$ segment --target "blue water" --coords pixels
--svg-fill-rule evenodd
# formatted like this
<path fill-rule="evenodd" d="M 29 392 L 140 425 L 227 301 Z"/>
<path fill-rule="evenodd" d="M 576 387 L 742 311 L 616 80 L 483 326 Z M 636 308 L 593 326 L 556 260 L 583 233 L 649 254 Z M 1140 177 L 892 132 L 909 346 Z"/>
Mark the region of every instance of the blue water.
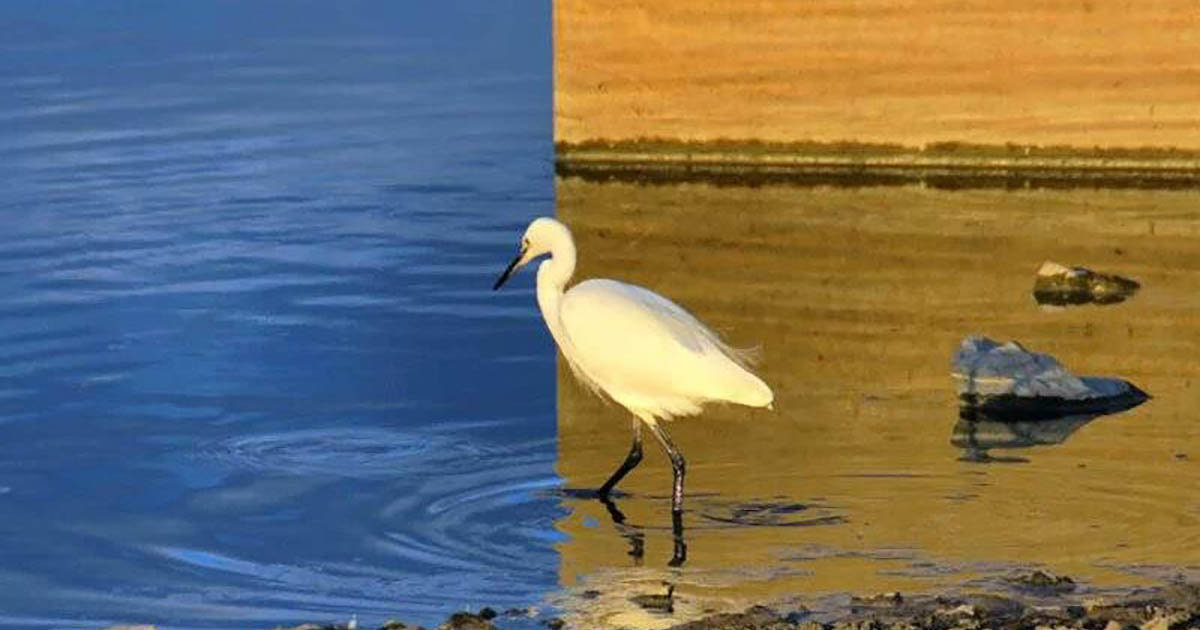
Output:
<path fill-rule="evenodd" d="M 555 486 L 554 353 L 533 306 L 528 278 L 495 295 L 489 290 L 529 217 L 552 213 L 550 2 L 172 2 L 9 2 L 0 7 L 0 537 L 0 627 L 83 628 L 137 622 L 176 628 L 239 628 L 358 617 L 366 628 L 391 616 L 429 625 L 462 606 L 530 606 L 557 583 L 554 521 L 564 509 L 541 490 Z"/>

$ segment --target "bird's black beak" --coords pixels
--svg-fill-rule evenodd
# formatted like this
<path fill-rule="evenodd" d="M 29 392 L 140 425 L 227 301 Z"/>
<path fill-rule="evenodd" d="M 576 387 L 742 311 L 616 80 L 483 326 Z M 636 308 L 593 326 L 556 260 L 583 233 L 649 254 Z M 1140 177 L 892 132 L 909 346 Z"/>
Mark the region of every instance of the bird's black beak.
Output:
<path fill-rule="evenodd" d="M 512 274 L 526 253 L 526 249 L 522 247 L 517 254 L 508 265 L 504 271 L 496 281 L 493 287 L 494 291 L 499 289 L 507 280 Z"/>

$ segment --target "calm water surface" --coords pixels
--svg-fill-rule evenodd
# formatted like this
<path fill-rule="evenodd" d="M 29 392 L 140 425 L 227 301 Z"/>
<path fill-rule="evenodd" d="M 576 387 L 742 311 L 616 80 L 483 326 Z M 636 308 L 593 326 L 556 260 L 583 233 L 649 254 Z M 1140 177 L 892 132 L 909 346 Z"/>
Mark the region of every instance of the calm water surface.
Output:
<path fill-rule="evenodd" d="M 674 551 L 668 524 L 670 469 L 656 448 L 621 487 L 631 495 L 616 502 L 626 521 L 615 525 L 602 505 L 579 502 L 556 526 L 568 536 L 560 545 L 564 607 L 593 626 L 659 627 L 671 620 L 641 612 L 626 601 L 630 593 L 662 592 L 664 580 L 676 585 L 678 615 L 797 596 L 812 609 L 829 610 L 821 594 L 980 588 L 1005 592 L 1012 572 L 1038 567 L 1073 576 L 1081 585 L 1073 597 L 1086 597 L 1182 575 L 1200 579 L 1200 317 L 1200 194 L 1192 191 L 1083 190 L 939 190 L 916 187 L 857 188 L 596 183 L 568 177 L 557 182 L 558 213 L 577 230 L 582 275 L 617 276 L 668 292 L 739 345 L 762 347 L 761 375 L 776 391 L 775 412 L 722 406 L 670 425 L 676 442 L 688 457 L 687 565 L 678 571 L 665 566 Z M 1155 397 L 1141 407 L 1110 416 L 1008 424 L 960 419 L 949 369 L 952 352 L 967 334 L 982 334 L 1050 353 L 1079 374 L 1127 378 Z M 560 369 L 558 471 L 573 488 L 602 482 L 628 449 L 629 432 L 619 409 L 596 401 Z M 1035 271 L 1046 259 L 1122 273 L 1144 283 L 1135 298 L 1117 305 L 1044 310 L 1031 297 Z M 587 589 L 603 590 L 600 599 L 577 599 Z"/>
<path fill-rule="evenodd" d="M 93 628 L 116 622 L 147 622 L 170 628 L 241 628 L 358 617 L 364 628 L 393 616 L 430 626 L 460 607 L 534 606 L 598 625 L 667 625 L 671 618 L 646 618 L 624 596 L 677 584 L 679 615 L 777 597 L 993 583 L 1012 567 L 1044 566 L 1074 575 L 1089 592 L 1197 570 L 1200 545 L 1197 295 L 1200 285 L 1200 195 L 1188 191 L 939 191 L 916 188 L 733 188 L 556 182 L 551 174 L 549 5 L 537 2 L 376 5 L 337 3 L 127 3 L 7 4 L 0 12 L 0 207 L 0 622 L 0 627 Z M 622 487 L 623 527 L 600 505 L 560 491 L 598 485 L 622 457 L 630 439 L 623 411 L 590 398 L 557 369 L 526 272 L 497 294 L 489 290 L 529 217 L 555 212 L 574 227 L 581 249 L 580 275 L 610 275 L 667 292 L 742 345 L 763 346 L 763 374 L 779 395 L 775 413 L 724 407 L 671 427 L 689 459 L 688 563 L 669 570 L 669 469 L 655 450 Z M 954 345 L 969 332 L 1019 340 L 1083 373 L 1127 377 L 1156 397 L 1125 414 L 1026 430 L 1034 448 L 1006 439 L 1003 427 L 974 426 L 973 436 L 996 436 L 990 464 L 966 458 L 947 366 Z M 1046 312 L 1028 296 L 1034 268 L 1047 258 L 1126 273 L 1146 286 L 1127 304 Z"/>
<path fill-rule="evenodd" d="M 0 11 L 0 206 L 0 573 L 0 625 L 23 628 L 104 626 L 111 622 L 153 622 L 169 627 L 242 628 L 359 616 L 365 625 L 394 614 L 429 625 L 459 607 L 529 605 L 557 582 L 554 522 L 565 508 L 539 490 L 555 486 L 554 359 L 525 287 L 494 296 L 489 287 L 528 217 L 551 212 L 549 5 L 541 2 L 361 3 L 184 3 L 130 2 L 8 3 Z"/>

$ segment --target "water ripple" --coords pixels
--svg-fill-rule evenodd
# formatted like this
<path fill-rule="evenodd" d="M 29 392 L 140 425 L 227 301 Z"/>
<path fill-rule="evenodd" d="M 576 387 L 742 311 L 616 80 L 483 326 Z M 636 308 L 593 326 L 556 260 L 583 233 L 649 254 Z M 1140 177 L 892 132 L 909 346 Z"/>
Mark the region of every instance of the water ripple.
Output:
<path fill-rule="evenodd" d="M 397 497 L 380 509 L 376 521 L 382 530 L 373 534 L 373 545 L 385 553 L 407 561 L 444 569 L 477 570 L 492 567 L 518 574 L 538 573 L 545 569 L 530 567 L 530 554 L 554 538 L 553 520 L 561 515 L 557 502 L 541 492 L 560 485 L 561 479 L 546 472 L 553 463 L 553 452 L 541 449 L 524 452 L 510 452 L 472 459 L 468 470 L 432 480 L 408 496 Z"/>
<path fill-rule="evenodd" d="M 102 8 L 85 2 L 69 13 L 18 7 L 0 29 L 0 49 L 20 53 L 21 63 L 0 68 L 0 85 L 15 97 L 0 104 L 0 162 L 10 169 L 0 207 L 14 215 L 0 239 L 0 496 L 8 510 L 0 528 L 0 627 L 105 626 L 128 620 L 180 627 L 271 627 L 327 618 L 329 611 L 376 612 L 375 626 L 394 613 L 428 625 L 465 600 L 524 606 L 556 579 L 551 531 L 558 504 L 533 492 L 553 483 L 553 421 L 527 423 L 553 396 L 549 369 L 535 385 L 494 378 L 494 357 L 532 357 L 521 336 L 536 333 L 527 289 L 485 300 L 501 259 L 491 247 L 512 244 L 520 217 L 553 211 L 547 68 L 512 68 L 496 54 L 495 19 L 467 52 L 456 38 L 429 38 L 427 24 L 409 33 L 412 9 L 381 10 L 359 25 L 351 11 L 289 10 L 297 38 L 277 38 L 278 14 L 269 8 L 180 5 L 152 12 L 119 0 Z M 496 402 L 516 390 L 525 398 L 505 403 L 514 417 L 474 425 L 455 418 L 492 416 Z M 533 34 L 537 14 L 523 9 L 513 23 Z M 447 12 L 438 23 L 483 32 Z M 514 12 L 476 8 L 507 20 Z M 73 621 L 43 620 L 44 610 Z M 478 568 L 468 577 L 452 567 Z"/>
<path fill-rule="evenodd" d="M 153 552 L 206 571 L 236 574 L 285 590 L 308 590 L 318 582 L 337 592 L 351 592 L 364 599 L 380 598 L 368 607 L 397 606 L 397 595 L 416 573 L 422 576 L 422 587 L 398 598 L 410 607 L 438 606 L 438 599 L 428 585 L 446 579 L 445 587 L 453 590 L 455 578 L 475 581 L 474 591 L 490 593 L 488 604 L 518 603 L 527 585 L 554 579 L 551 545 L 559 538 L 552 524 L 564 514 L 558 500 L 543 491 L 559 486 L 561 480 L 550 472 L 555 457 L 554 440 L 538 440 L 505 446 L 473 436 L 481 432 L 504 430 L 502 422 L 458 423 L 429 433 L 359 427 L 312 429 L 232 437 L 197 448 L 192 457 L 240 471 L 253 471 L 255 480 L 248 489 L 218 489 L 200 504 L 221 513 L 266 501 L 275 509 L 298 504 L 300 496 L 325 483 L 318 480 L 363 479 L 377 485 L 360 487 L 357 503 L 368 506 L 366 512 L 353 509 L 354 517 L 335 522 L 352 533 L 340 535 L 344 540 L 355 540 L 372 559 L 363 563 L 322 564 L 320 569 L 277 562 L 262 562 L 198 548 L 158 547 Z"/>
<path fill-rule="evenodd" d="M 225 463 L 236 468 L 301 475 L 321 475 L 362 478 L 394 476 L 400 470 L 412 465 L 415 457 L 433 450 L 454 449 L 455 445 L 447 440 L 384 429 L 362 428 L 328 428 L 232 437 L 200 448 L 196 457 Z"/>

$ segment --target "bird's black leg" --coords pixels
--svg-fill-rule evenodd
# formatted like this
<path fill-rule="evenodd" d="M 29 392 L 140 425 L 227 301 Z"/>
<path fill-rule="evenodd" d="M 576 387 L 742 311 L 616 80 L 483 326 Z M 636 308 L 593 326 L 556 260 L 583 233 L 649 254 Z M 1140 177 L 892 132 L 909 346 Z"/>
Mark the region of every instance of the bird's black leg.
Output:
<path fill-rule="evenodd" d="M 668 565 L 674 567 L 682 566 L 686 562 L 687 552 L 687 546 L 684 538 L 682 516 L 682 512 L 672 512 L 672 526 L 674 543 L 673 556 Z"/>
<path fill-rule="evenodd" d="M 641 426 L 643 422 L 635 417 L 632 421 L 633 441 L 630 450 L 626 458 L 618 468 L 603 485 L 596 491 L 600 497 L 607 497 L 615 486 L 632 470 L 639 464 L 642 459 Z"/>
<path fill-rule="evenodd" d="M 686 461 L 672 441 L 666 431 L 656 423 L 649 426 L 671 460 L 674 476 L 672 500 L 672 514 L 682 514 L 683 489 Z"/>
<path fill-rule="evenodd" d="M 668 433 L 658 423 L 650 424 L 651 429 L 671 460 L 674 476 L 672 499 L 672 528 L 674 543 L 674 553 L 669 565 L 675 567 L 682 566 L 686 560 L 687 548 L 684 539 L 682 513 L 683 490 L 686 462 L 684 458 L 672 441 Z"/>

